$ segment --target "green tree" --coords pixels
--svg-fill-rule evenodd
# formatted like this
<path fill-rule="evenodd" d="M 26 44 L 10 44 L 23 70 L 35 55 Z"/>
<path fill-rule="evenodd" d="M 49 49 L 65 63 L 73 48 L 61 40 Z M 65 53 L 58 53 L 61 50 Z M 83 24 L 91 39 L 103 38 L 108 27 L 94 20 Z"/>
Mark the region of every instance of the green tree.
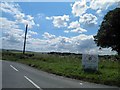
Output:
<path fill-rule="evenodd" d="M 105 15 L 103 20 L 98 31 L 97 35 L 95 36 L 94 37 L 94 41 L 96 42 L 97 46 L 104 47 L 102 48 L 108 47 L 106 48 L 111 47 L 112 49 L 113 50 L 114 50 L 118 52 L 118 55 L 120 55 L 120 8 L 116 8 L 116 9 L 110 11 Z"/>

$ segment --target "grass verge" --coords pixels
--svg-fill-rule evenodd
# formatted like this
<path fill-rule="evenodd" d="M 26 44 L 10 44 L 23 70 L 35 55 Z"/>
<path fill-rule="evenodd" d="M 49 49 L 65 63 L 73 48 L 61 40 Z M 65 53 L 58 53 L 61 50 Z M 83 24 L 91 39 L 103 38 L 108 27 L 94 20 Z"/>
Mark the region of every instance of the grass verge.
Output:
<path fill-rule="evenodd" d="M 96 72 L 84 72 L 82 68 L 81 61 L 81 55 L 73 55 L 75 54 L 65 55 L 51 54 L 37 53 L 29 52 L 25 55 L 24 55 L 20 52 L 7 51 L 3 51 L 2 54 L 2 59 L 4 60 L 8 60 L 23 63 L 25 64 L 41 70 L 58 75 L 59 75 L 71 78 L 87 81 L 97 83 L 103 84 L 110 85 L 120 86 L 120 77 L 119 73 L 120 65 L 119 67 L 120 61 L 120 56 L 107 56 L 99 57 L 99 70 Z M 116 59 L 117 57 L 117 61 Z"/>

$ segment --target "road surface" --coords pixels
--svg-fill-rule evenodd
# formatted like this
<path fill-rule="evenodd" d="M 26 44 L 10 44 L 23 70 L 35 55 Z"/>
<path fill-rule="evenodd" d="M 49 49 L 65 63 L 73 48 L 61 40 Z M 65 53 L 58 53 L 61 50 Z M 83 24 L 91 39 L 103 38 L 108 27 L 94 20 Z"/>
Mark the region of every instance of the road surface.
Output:
<path fill-rule="evenodd" d="M 31 90 L 37 89 L 41 90 L 45 90 L 45 88 L 109 88 L 109 90 L 118 90 L 118 88 L 114 86 L 110 86 L 98 84 L 86 82 L 78 80 L 67 78 L 60 76 L 59 76 L 38 70 L 23 64 L 9 61 L 3 61 L 1 60 L 0 62 L 2 62 L 2 88 L 26 88 L 25 90 L 27 90 L 28 87 L 29 89 L 32 88 Z"/>

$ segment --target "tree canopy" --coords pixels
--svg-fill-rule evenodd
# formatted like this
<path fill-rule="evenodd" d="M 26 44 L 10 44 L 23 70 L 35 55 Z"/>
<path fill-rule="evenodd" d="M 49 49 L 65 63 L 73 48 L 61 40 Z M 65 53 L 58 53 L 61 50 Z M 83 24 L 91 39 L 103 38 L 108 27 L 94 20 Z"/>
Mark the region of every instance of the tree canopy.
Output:
<path fill-rule="evenodd" d="M 111 50 L 114 50 L 118 52 L 118 55 L 120 55 L 120 8 L 116 8 L 116 9 L 110 11 L 105 15 L 103 20 L 98 31 L 96 36 L 94 36 L 94 39 L 98 47 L 99 46 L 104 48 L 107 47 L 107 48 L 110 47 L 113 49 Z"/>

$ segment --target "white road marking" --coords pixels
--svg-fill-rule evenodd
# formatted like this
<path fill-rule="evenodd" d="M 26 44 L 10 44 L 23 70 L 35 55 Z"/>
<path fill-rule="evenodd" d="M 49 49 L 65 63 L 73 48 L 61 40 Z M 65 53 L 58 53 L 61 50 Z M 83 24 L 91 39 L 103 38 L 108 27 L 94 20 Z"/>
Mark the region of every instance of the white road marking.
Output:
<path fill-rule="evenodd" d="M 40 87 L 31 80 L 26 76 L 23 77 L 25 78 L 37 88 L 42 89 Z"/>
<path fill-rule="evenodd" d="M 83 85 L 83 83 L 78 83 L 81 85 Z"/>
<path fill-rule="evenodd" d="M 11 65 L 9 66 L 11 67 L 16 71 L 18 71 L 16 68 Z"/>

